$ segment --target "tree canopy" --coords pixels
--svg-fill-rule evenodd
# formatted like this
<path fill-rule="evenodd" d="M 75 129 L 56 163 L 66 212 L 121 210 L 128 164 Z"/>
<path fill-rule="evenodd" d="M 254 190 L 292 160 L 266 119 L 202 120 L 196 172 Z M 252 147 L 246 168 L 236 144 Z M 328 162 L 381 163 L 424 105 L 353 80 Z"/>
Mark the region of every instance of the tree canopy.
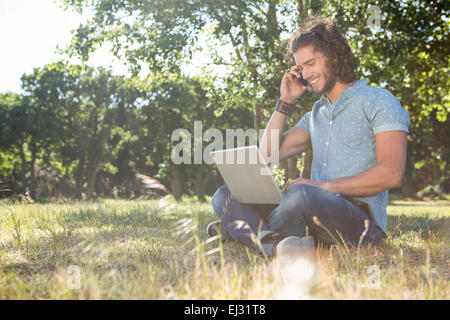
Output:
<path fill-rule="evenodd" d="M 77 28 L 66 54 L 87 61 L 91 53 L 107 42 L 112 44 L 113 54 L 127 63 L 133 77 L 113 76 L 111 71 L 61 62 L 41 67 L 22 79 L 25 95 L 2 95 L 0 99 L 1 131 L 0 158 L 2 162 L 0 179 L 10 181 L 16 190 L 26 190 L 25 176 L 29 176 L 32 190 L 39 179 L 36 167 L 59 178 L 41 195 L 47 195 L 63 189 L 76 196 L 110 196 L 124 190 L 124 195 L 141 192 L 134 176 L 139 172 L 158 178 L 166 184 L 174 194 L 195 193 L 201 198 L 220 183 L 220 178 L 210 165 L 174 165 L 170 160 L 171 149 L 170 136 L 177 128 L 187 128 L 192 132 L 194 120 L 202 121 L 203 129 L 264 128 L 278 98 L 281 78 L 289 66 L 285 56 L 285 48 L 290 35 L 312 14 L 332 17 L 343 31 L 356 58 L 358 77 L 367 79 L 371 85 L 383 87 L 391 91 L 411 116 L 406 176 L 403 191 L 410 196 L 426 186 L 437 186 L 446 192 L 450 192 L 449 91 L 449 7 L 447 1 L 396 1 L 378 0 L 373 4 L 354 1 L 262 0 L 192 0 L 186 1 L 164 0 L 61 0 L 61 5 L 67 9 L 93 13 L 92 18 Z M 301 167 L 295 158 L 283 164 L 288 179 L 298 174 L 297 167 L 308 175 L 311 153 L 301 158 Z M 191 61 L 199 51 L 205 56 L 202 73 L 194 76 L 183 73 L 183 66 Z M 290 127 L 310 109 L 317 96 L 310 93 L 301 103 L 289 120 Z M 149 74 L 145 79 L 138 77 L 142 67 L 148 68 Z"/>

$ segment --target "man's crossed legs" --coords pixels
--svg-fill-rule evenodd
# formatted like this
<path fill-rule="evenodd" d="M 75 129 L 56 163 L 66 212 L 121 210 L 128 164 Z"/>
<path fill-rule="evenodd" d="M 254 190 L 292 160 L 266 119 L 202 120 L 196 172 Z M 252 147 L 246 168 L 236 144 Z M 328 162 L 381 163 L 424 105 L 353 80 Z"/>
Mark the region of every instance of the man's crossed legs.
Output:
<path fill-rule="evenodd" d="M 367 226 L 367 219 L 369 223 L 368 228 L 361 241 L 361 245 L 373 244 L 378 245 L 383 237 L 383 232 L 368 215 L 360 208 L 341 196 L 331 193 L 319 187 L 305 184 L 293 185 L 278 205 L 271 211 L 265 212 L 255 205 L 241 204 L 234 199 L 226 185 L 221 186 L 212 197 L 212 204 L 216 214 L 222 222 L 224 228 L 232 238 L 244 245 L 257 250 L 260 250 L 259 235 L 272 231 L 277 233 L 282 239 L 290 236 L 305 237 L 306 235 L 313 236 L 316 242 L 328 245 L 344 241 L 349 246 L 357 246 Z"/>

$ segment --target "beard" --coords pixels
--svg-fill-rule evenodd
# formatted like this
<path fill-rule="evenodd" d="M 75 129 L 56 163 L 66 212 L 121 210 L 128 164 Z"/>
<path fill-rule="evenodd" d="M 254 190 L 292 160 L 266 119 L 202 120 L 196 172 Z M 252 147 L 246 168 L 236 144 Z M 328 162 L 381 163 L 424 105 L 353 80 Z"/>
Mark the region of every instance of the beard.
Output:
<path fill-rule="evenodd" d="M 335 85 L 337 81 L 337 79 L 336 75 L 328 73 L 329 72 L 324 72 L 323 76 L 324 78 L 324 83 L 325 81 L 323 88 L 319 91 L 316 92 L 320 95 L 325 94 L 326 94 L 332 90 Z"/>

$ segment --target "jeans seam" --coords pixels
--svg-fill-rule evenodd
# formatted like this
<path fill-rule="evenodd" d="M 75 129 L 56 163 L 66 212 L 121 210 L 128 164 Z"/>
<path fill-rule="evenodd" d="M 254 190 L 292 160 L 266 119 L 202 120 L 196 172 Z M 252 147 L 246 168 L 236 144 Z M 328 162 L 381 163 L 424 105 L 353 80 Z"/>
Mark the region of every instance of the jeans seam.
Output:
<path fill-rule="evenodd" d="M 302 220 L 304 227 L 305 225 L 305 234 L 306 232 L 306 227 L 308 230 L 310 229 L 307 222 L 306 223 L 305 216 L 312 212 L 312 210 L 311 203 L 306 194 L 305 187 L 301 187 L 302 191 L 306 204 L 307 209 L 304 213 L 299 215 L 301 217 L 298 217 Z M 307 232 L 309 233 L 311 232 Z"/>
<path fill-rule="evenodd" d="M 303 219 L 303 224 L 307 227 L 309 232 L 308 233 L 310 232 L 310 228 L 309 225 L 305 219 L 306 216 L 310 216 L 313 211 L 312 208 L 310 199 L 308 199 L 305 189 L 306 188 L 302 188 L 302 193 L 303 191 L 304 198 L 306 202 L 307 210 L 305 210 L 305 211 L 301 217 L 302 221 Z"/>
<path fill-rule="evenodd" d="M 217 215 L 220 220 L 223 220 L 227 212 L 228 207 L 233 199 L 233 196 L 230 190 L 227 187 L 227 191 L 222 191 L 223 195 L 224 193 L 224 198 L 225 198 L 222 206 L 220 216 L 218 213 Z"/>
<path fill-rule="evenodd" d="M 308 211 L 311 211 L 311 203 L 306 194 L 305 188 L 303 186 L 302 191 L 304 195 L 304 197 L 306 201 L 308 209 Z"/>

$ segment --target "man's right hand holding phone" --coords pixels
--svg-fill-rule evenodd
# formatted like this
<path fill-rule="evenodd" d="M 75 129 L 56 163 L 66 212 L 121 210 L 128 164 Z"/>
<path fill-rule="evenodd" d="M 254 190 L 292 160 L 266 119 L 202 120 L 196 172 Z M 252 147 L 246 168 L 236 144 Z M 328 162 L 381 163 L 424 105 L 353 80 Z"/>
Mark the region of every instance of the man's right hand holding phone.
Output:
<path fill-rule="evenodd" d="M 306 91 L 308 87 L 300 83 L 300 79 L 302 78 L 297 66 L 292 66 L 290 71 L 284 74 L 281 82 L 280 91 L 280 99 L 285 102 L 291 104 L 295 102 L 297 98 L 298 98 Z"/>

